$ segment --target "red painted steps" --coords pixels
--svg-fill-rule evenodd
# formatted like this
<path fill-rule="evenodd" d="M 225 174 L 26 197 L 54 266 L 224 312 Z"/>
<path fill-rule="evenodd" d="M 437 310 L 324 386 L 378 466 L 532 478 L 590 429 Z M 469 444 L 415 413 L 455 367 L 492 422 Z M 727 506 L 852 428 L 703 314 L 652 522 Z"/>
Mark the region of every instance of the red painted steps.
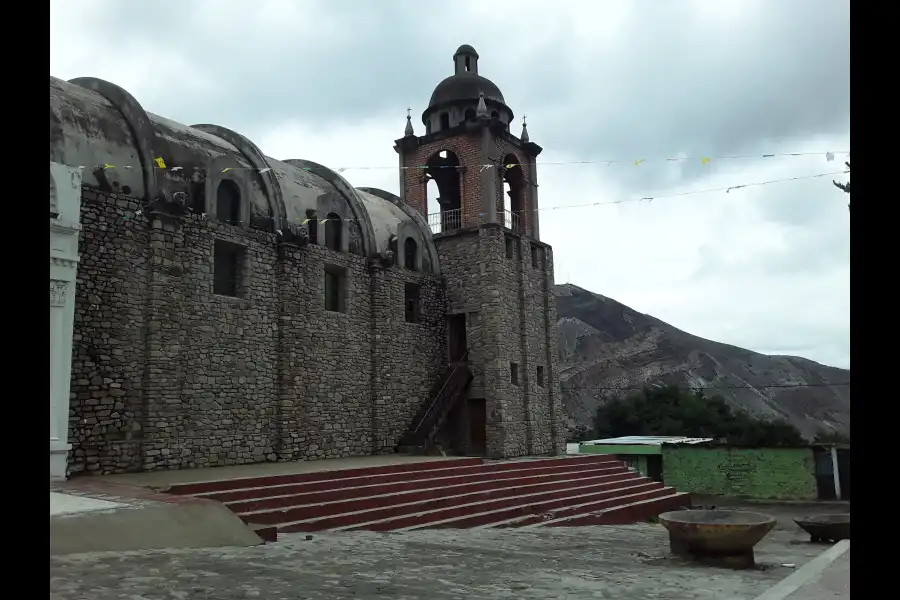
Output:
<path fill-rule="evenodd" d="M 433 510 L 426 512 L 349 528 L 374 531 L 389 531 L 401 529 L 421 529 L 446 528 L 463 529 L 486 526 L 518 516 L 565 506 L 569 504 L 588 501 L 604 501 L 613 506 L 619 497 L 630 493 L 643 494 L 647 497 L 653 497 L 663 485 L 649 480 L 643 482 L 636 480 L 622 483 L 620 487 L 609 488 L 581 493 L 577 489 L 569 489 L 548 494 L 538 494 L 454 507 L 446 510 Z M 284 531 L 292 531 L 288 526 Z"/>
<path fill-rule="evenodd" d="M 458 459 L 415 462 L 371 467 L 264 476 L 189 483 L 172 485 L 164 492 L 182 495 L 199 495 L 230 490 L 239 490 L 287 484 L 339 480 L 356 477 L 365 477 L 373 475 L 402 474 L 445 468 L 449 466 L 458 467 L 480 467 L 485 461 L 481 458 L 460 458 Z"/>
<path fill-rule="evenodd" d="M 471 511 L 470 505 L 493 501 L 513 501 L 519 498 L 529 499 L 554 497 L 558 494 L 567 495 L 588 491 L 601 491 L 640 478 L 637 474 L 625 471 L 618 474 L 520 486 L 506 486 L 480 491 L 467 491 L 465 485 L 460 493 L 455 494 L 447 488 L 437 488 L 401 494 L 389 494 L 350 501 L 298 507 L 285 511 L 270 511 L 246 514 L 256 522 L 268 523 L 277 522 L 292 522 L 284 531 L 312 531 L 336 528 L 423 513 L 425 511 L 446 513 L 449 509 Z M 245 513 L 236 512 L 243 517 Z"/>
<path fill-rule="evenodd" d="M 551 524 L 550 526 L 564 526 L 568 527 L 594 525 L 625 525 L 645 521 L 662 513 L 690 506 L 690 493 L 676 493 L 653 499 L 637 500 L 633 502 L 605 509 L 593 515 L 588 515 L 575 519 Z"/>
<path fill-rule="evenodd" d="M 427 528 L 524 527 L 631 522 L 645 519 L 689 502 L 688 497 L 636 473 L 612 456 L 583 455 L 577 456 L 486 462 L 481 459 L 438 460 L 363 468 L 181 484 L 170 487 L 168 493 L 187 494 L 224 502 L 237 516 L 256 526 L 275 526 L 281 532 L 361 529 L 383 531 Z"/>
<path fill-rule="evenodd" d="M 234 502 L 317 493 L 322 501 L 379 493 L 375 486 L 389 486 L 392 491 L 412 490 L 430 486 L 432 482 L 441 485 L 453 485 L 490 480 L 517 479 L 526 475 L 541 476 L 566 473 L 570 474 L 585 473 L 593 469 L 607 468 L 620 470 L 627 469 L 621 461 L 604 456 L 591 460 L 548 459 L 544 460 L 528 460 L 456 466 L 456 461 L 434 461 L 426 464 L 439 466 L 401 473 L 376 473 L 302 482 L 283 482 L 277 485 L 259 486 L 250 481 L 245 489 L 229 488 L 223 491 L 212 490 L 193 495 L 230 504 Z M 169 493 L 182 493 L 177 486 Z M 344 494 L 334 493 L 338 490 L 345 490 Z M 347 471 L 333 471 L 332 473 L 343 473 Z"/>
<path fill-rule="evenodd" d="M 224 502 L 233 512 L 240 514 L 256 513 L 263 514 L 276 510 L 281 511 L 307 507 L 311 510 L 319 509 L 330 513 L 363 510 L 387 504 L 417 501 L 452 495 L 553 484 L 566 484 L 576 477 L 583 482 L 615 481 L 624 478 L 637 477 L 624 466 L 608 467 L 602 463 L 599 467 L 585 466 L 578 470 L 558 468 L 543 474 L 498 478 L 490 472 L 476 476 L 462 477 L 442 477 L 404 482 L 368 485 L 324 491 L 293 493 L 264 497 L 251 500 Z M 508 474 L 519 474 L 517 470 Z"/>
<path fill-rule="evenodd" d="M 631 493 L 617 497 L 613 503 L 606 500 L 584 502 L 525 516 L 515 517 L 507 521 L 496 523 L 495 527 L 501 528 L 522 527 L 571 526 L 632 523 L 654 517 L 663 512 L 683 506 L 687 506 L 690 502 L 689 494 L 679 493 L 672 488 L 660 485 L 649 494 L 643 492 Z M 621 518 L 622 514 L 635 517 L 622 523 Z M 658 506 L 662 506 L 665 510 L 658 510 L 654 513 Z"/>

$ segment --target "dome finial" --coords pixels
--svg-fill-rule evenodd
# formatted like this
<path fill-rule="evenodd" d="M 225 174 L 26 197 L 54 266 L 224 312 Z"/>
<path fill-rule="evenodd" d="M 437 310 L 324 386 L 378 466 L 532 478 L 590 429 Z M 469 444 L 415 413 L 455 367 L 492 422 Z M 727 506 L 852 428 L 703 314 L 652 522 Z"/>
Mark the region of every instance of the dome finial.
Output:
<path fill-rule="evenodd" d="M 465 44 L 458 48 L 453 57 L 455 68 L 455 74 L 470 73 L 478 74 L 478 61 L 479 55 L 472 46 Z"/>
<path fill-rule="evenodd" d="M 476 117 L 481 118 L 485 118 L 489 117 L 486 105 L 483 90 L 479 94 L 479 98 L 476 113 Z"/>
<path fill-rule="evenodd" d="M 414 136 L 414 131 L 413 127 L 411 123 L 411 108 L 408 107 L 407 110 L 407 118 L 406 116 L 407 121 L 404 133 L 406 137 L 407 136 Z"/>
<path fill-rule="evenodd" d="M 530 141 L 529 135 L 528 133 L 526 120 L 528 115 L 523 115 L 522 122 L 522 132 L 520 137 L 521 141 L 526 143 Z"/>

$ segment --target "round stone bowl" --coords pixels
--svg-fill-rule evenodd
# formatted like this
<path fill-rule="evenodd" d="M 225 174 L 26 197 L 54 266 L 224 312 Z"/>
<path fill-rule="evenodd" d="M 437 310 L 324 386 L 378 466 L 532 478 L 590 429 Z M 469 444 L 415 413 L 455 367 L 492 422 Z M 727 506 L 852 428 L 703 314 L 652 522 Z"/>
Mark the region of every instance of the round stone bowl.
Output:
<path fill-rule="evenodd" d="M 795 519 L 795 523 L 805 531 L 810 534 L 811 541 L 816 542 L 837 542 L 846 539 L 850 539 L 850 513 L 844 513 L 842 514 L 824 514 L 816 515 L 803 519 Z"/>
<path fill-rule="evenodd" d="M 761 541 L 776 525 L 776 518 L 763 514 L 734 510 L 681 510 L 663 513 L 659 517 L 660 522 L 669 532 L 672 551 L 678 554 L 709 555 L 736 555 L 752 552 L 753 547 Z"/>

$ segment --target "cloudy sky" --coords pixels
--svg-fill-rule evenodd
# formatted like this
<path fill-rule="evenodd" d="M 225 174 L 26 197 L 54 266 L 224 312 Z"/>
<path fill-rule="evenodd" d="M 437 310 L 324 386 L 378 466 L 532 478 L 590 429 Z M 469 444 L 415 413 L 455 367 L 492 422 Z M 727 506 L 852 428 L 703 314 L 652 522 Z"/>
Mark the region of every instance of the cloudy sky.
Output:
<path fill-rule="evenodd" d="M 837 175 L 708 193 L 678 194 L 841 171 L 849 146 L 849 0 L 572 0 L 557 3 L 535 0 L 499 4 L 468 0 L 437 4 L 410 0 L 194 0 L 143 2 L 112 0 L 51 0 L 51 75 L 66 79 L 88 75 L 109 80 L 129 90 L 147 110 L 186 123 L 217 123 L 249 136 L 271 157 L 305 158 L 337 168 L 355 185 L 399 191 L 393 140 L 402 136 L 407 106 L 419 117 L 437 83 L 452 72 L 452 53 L 465 42 L 480 52 L 479 72 L 497 83 L 517 117 L 511 129 L 518 134 L 526 112 L 531 139 L 546 148 L 540 159 L 547 164 L 539 169 L 542 239 L 555 247 L 557 282 L 569 282 L 612 298 L 697 335 L 767 353 L 799 355 L 831 365 L 850 368 L 848 197 L 830 183 Z M 567 206 L 644 198 L 656 200 L 573 208 Z M 784 153 L 820 153 L 812 156 L 761 156 Z M 425 133 L 420 118 L 413 118 L 418 133 Z"/>

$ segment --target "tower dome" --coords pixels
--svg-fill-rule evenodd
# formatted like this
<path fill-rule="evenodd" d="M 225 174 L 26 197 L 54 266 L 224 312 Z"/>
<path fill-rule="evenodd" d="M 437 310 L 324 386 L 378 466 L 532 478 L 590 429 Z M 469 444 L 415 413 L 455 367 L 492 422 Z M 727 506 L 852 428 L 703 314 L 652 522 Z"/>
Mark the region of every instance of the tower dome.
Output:
<path fill-rule="evenodd" d="M 513 118 L 513 113 L 506 103 L 501 91 L 495 83 L 479 74 L 478 69 L 479 55 L 471 45 L 464 44 L 453 54 L 454 74 L 441 81 L 435 88 L 431 96 L 428 107 L 423 113 L 422 119 L 428 133 L 435 132 L 456 126 L 470 118 L 474 118 L 479 96 L 483 95 L 491 116 L 500 120 L 508 126 Z"/>

